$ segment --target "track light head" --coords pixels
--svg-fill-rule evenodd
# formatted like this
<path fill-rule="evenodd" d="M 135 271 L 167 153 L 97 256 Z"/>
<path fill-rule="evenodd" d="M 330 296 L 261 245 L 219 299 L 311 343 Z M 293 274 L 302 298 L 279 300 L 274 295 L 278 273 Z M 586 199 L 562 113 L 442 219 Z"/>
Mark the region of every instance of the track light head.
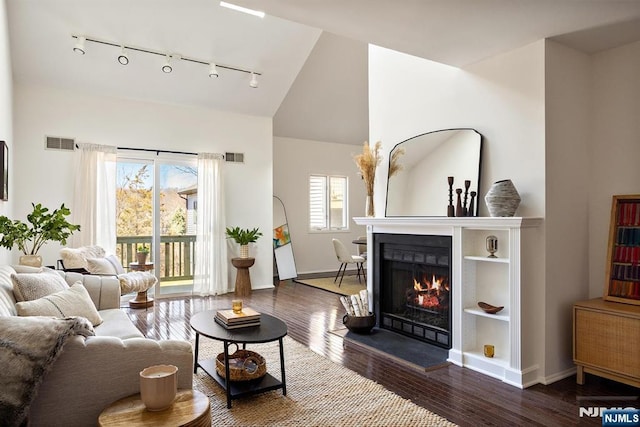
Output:
<path fill-rule="evenodd" d="M 85 54 L 85 44 L 86 38 L 83 36 L 77 36 L 76 39 L 76 43 L 73 49 L 73 51 L 83 55 Z"/>
<path fill-rule="evenodd" d="M 123 65 L 127 65 L 129 63 L 129 59 L 127 54 L 126 53 L 125 48 L 123 45 L 121 48 L 121 52 L 117 59 L 118 59 L 118 62 Z"/>
<path fill-rule="evenodd" d="M 217 77 L 215 78 L 219 77 L 219 76 L 215 63 L 212 62 L 210 63 L 209 74 L 208 74 L 210 78 Z"/>
<path fill-rule="evenodd" d="M 256 74 L 252 72 L 251 75 L 251 79 L 249 83 L 249 86 L 252 88 L 258 88 L 258 82 Z"/>
<path fill-rule="evenodd" d="M 171 61 L 172 57 L 168 55 L 166 55 L 166 61 L 164 65 L 162 67 L 162 71 L 165 73 L 171 73 L 172 71 Z"/>

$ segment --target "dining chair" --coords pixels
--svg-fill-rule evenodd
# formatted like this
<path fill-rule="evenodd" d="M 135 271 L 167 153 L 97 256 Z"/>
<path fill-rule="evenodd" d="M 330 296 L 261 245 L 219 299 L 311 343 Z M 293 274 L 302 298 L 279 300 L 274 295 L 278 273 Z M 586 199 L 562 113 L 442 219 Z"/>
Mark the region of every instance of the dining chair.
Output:
<path fill-rule="evenodd" d="M 367 256 L 367 244 L 358 244 L 356 245 L 357 251 L 357 255 L 358 255 L 364 258 L 366 262 Z M 356 240 L 363 241 L 367 241 L 367 236 L 359 236 Z"/>
<path fill-rule="evenodd" d="M 359 255 L 352 255 L 340 240 L 336 239 L 332 239 L 333 244 L 337 259 L 341 262 L 341 264 L 334 280 L 334 284 L 340 275 L 340 281 L 338 285 L 339 287 L 341 285 L 344 275 L 349 264 L 356 264 L 358 280 L 361 282 L 360 273 L 366 280 L 365 270 L 364 272 L 363 263 L 365 262 L 365 258 Z"/>

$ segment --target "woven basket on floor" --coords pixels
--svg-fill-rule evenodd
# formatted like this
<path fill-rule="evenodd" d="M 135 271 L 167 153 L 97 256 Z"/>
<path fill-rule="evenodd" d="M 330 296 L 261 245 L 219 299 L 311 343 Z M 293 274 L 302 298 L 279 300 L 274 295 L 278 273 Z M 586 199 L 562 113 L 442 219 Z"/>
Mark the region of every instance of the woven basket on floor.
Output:
<path fill-rule="evenodd" d="M 258 379 L 262 377 L 266 374 L 266 361 L 263 356 L 250 350 L 236 349 L 235 353 L 229 354 L 230 366 L 229 365 L 230 381 L 248 381 Z M 216 371 L 223 379 L 225 377 L 224 353 L 219 353 L 216 358 Z"/>

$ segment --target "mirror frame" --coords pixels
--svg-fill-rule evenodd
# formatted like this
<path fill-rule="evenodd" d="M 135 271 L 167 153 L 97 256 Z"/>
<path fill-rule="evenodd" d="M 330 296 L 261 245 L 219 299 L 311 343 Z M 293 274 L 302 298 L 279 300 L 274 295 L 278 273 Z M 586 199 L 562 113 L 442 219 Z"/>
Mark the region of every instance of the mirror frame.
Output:
<path fill-rule="evenodd" d="M 483 135 L 475 129 L 471 128 L 450 128 L 448 129 L 441 129 L 419 134 L 404 140 L 396 144 L 389 152 L 389 162 L 388 166 L 390 166 L 391 156 L 394 150 L 408 141 L 428 135 L 441 132 L 450 131 L 472 131 L 478 135 L 480 139 L 478 158 L 477 194 L 474 210 L 475 210 L 473 217 L 477 217 L 478 215 L 481 196 L 481 187 L 483 140 Z M 449 217 L 446 215 L 388 215 L 389 187 L 390 178 L 387 174 L 387 185 L 385 197 L 385 217 Z M 456 205 L 455 183 L 454 185 L 453 204 Z M 443 188 L 448 192 L 446 181 L 443 181 Z M 445 213 L 446 211 L 446 204 L 445 206 Z"/>

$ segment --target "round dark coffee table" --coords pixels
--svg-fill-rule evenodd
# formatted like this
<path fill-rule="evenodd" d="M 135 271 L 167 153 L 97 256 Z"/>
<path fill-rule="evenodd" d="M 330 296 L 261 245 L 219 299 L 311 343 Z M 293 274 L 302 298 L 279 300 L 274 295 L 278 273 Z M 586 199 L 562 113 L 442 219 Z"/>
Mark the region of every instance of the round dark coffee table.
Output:
<path fill-rule="evenodd" d="M 194 374 L 199 366 L 210 376 L 226 391 L 227 399 L 227 407 L 231 408 L 231 400 L 238 398 L 272 390 L 281 389 L 286 396 L 286 385 L 283 346 L 283 338 L 287 333 L 287 326 L 283 321 L 267 314 L 261 314 L 259 326 L 234 329 L 227 329 L 215 321 L 216 311 L 211 310 L 198 313 L 191 317 L 190 326 L 196 331 Z M 229 343 L 242 344 L 242 348 L 246 348 L 246 344 L 271 342 L 278 340 L 279 344 L 281 375 L 280 381 L 267 373 L 262 378 L 249 381 L 230 381 L 229 364 Z M 200 335 L 223 342 L 225 359 L 225 379 L 216 372 L 216 359 L 198 360 Z"/>

